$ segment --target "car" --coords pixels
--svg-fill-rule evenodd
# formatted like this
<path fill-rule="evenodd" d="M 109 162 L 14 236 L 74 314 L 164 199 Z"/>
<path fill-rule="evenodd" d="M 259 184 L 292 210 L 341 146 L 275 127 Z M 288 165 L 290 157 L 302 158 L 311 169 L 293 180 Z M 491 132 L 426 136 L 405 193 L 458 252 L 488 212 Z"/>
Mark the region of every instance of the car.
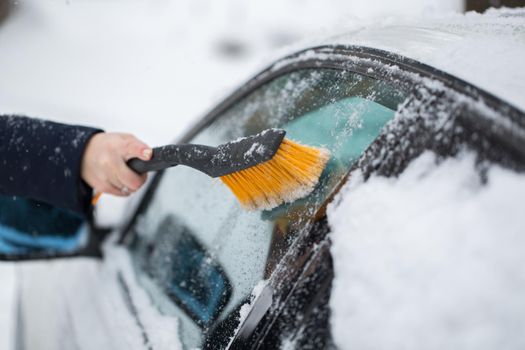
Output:
<path fill-rule="evenodd" d="M 285 129 L 289 138 L 305 144 L 329 148 L 332 156 L 314 192 L 302 199 L 265 211 L 244 211 L 225 186 L 190 168 L 178 167 L 156 173 L 124 226 L 108 232 L 58 209 L 20 198 L 1 198 L 0 257 L 6 260 L 54 259 L 45 265 L 28 263 L 20 269 L 16 329 L 16 349 L 194 349 L 320 349 L 336 347 L 331 333 L 329 303 L 334 275 L 327 208 L 350 177 L 359 172 L 366 179 L 374 176 L 397 177 L 423 152 L 430 151 L 443 159 L 454 157 L 464 148 L 474 152 L 479 163 L 496 164 L 521 174 L 525 169 L 525 107 L 517 95 L 507 95 L 499 81 L 511 81 L 521 67 L 505 67 L 496 82 L 479 79 L 479 64 L 470 70 L 448 72 L 438 69 L 451 42 L 470 43 L 480 40 L 477 29 L 497 18 L 503 28 L 515 26 L 514 18 L 524 19 L 525 12 L 507 10 L 478 16 L 474 22 L 445 19 L 428 27 L 388 25 L 333 38 L 320 45 L 303 48 L 274 62 L 221 102 L 176 142 L 215 145 L 273 128 Z M 456 46 L 457 56 L 468 55 L 469 47 Z M 499 63 L 487 62 L 493 69 Z"/>

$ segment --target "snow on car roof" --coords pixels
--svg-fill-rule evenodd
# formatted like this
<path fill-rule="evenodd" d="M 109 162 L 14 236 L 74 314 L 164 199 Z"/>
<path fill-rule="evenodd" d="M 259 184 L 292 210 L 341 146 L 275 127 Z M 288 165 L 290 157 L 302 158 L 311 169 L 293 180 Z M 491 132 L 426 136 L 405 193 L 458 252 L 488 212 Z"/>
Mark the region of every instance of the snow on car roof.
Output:
<path fill-rule="evenodd" d="M 424 17 L 417 19 L 388 19 L 380 23 L 376 22 L 342 35 L 338 35 L 325 40 L 323 44 L 337 44 L 365 46 L 389 51 L 422 62 L 467 81 L 491 93 L 525 111 L 525 71 L 524 66 L 525 58 L 525 8 L 520 9 L 491 9 L 482 14 L 471 12 L 464 14 L 452 14 L 436 17 Z"/>

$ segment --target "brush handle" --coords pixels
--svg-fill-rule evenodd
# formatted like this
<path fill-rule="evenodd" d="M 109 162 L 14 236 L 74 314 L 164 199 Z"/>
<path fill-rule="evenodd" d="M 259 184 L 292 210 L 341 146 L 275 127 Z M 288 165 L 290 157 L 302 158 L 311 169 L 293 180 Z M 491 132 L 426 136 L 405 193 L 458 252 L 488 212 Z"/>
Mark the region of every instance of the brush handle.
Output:
<path fill-rule="evenodd" d="M 142 160 L 138 158 L 133 158 L 128 161 L 127 164 L 131 169 L 140 174 L 141 174 L 151 171 L 157 171 L 178 165 L 184 165 L 199 169 L 204 165 L 209 164 L 213 156 L 216 152 L 216 148 L 202 145 L 186 144 L 180 145 L 170 145 L 154 148 L 151 159 L 147 161 Z"/>
<path fill-rule="evenodd" d="M 218 177 L 237 172 L 262 163 L 271 159 L 279 149 L 286 132 L 279 129 L 268 129 L 256 135 L 245 137 L 214 147 L 192 144 L 169 145 L 152 149 L 153 153 L 152 157 L 149 161 L 145 161 L 135 158 L 128 161 L 128 166 L 135 171 L 140 174 L 150 171 L 156 171 L 177 165 L 183 165 L 191 167 L 212 177 Z"/>

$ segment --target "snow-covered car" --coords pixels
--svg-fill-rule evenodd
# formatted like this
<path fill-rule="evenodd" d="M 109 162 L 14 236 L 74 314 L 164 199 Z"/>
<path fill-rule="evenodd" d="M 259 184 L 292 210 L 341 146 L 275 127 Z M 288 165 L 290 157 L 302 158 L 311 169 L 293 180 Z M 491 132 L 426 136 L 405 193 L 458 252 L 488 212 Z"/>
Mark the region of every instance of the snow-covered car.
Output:
<path fill-rule="evenodd" d="M 310 196 L 268 211 L 243 212 L 233 195 L 221 184 L 189 168 L 179 167 L 156 173 L 127 224 L 109 235 L 56 209 L 40 206 L 29 207 L 25 200 L 2 199 L 3 208 L 19 205 L 15 210 L 3 210 L 13 216 L 27 210 L 37 211 L 47 224 L 37 227 L 27 220 L 9 221 L 4 217 L 0 236 L 3 259 L 17 259 L 80 256 L 84 258 L 54 260 L 44 264 L 25 263 L 19 274 L 16 349 L 293 349 L 323 349 L 342 345 L 332 335 L 330 298 L 334 276 L 327 205 L 346 199 L 338 194 L 348 179 L 359 176 L 366 180 L 374 176 L 396 178 L 423 153 L 434 152 L 436 163 L 456 156 L 466 150 L 474 155 L 482 185 L 488 168 L 495 164 L 517 174 L 525 170 L 525 84 L 523 64 L 525 23 L 525 12 L 517 10 L 448 18 L 425 25 L 388 25 L 360 30 L 293 53 L 279 60 L 247 82 L 217 106 L 178 141 L 214 145 L 275 127 L 286 129 L 288 138 L 310 145 L 327 147 L 332 156 L 318 186 Z M 54 212 L 52 221 L 45 211 Z"/>

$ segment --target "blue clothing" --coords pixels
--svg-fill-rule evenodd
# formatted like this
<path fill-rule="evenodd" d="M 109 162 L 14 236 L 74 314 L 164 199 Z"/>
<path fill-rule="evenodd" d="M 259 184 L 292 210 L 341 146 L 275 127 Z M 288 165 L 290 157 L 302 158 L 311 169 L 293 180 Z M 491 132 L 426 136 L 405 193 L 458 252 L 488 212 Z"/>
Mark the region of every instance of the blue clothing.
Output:
<path fill-rule="evenodd" d="M 81 161 L 87 142 L 94 134 L 102 130 L 88 127 L 62 124 L 49 121 L 17 116 L 0 116 L 0 194 L 30 198 L 50 204 L 54 206 L 84 215 L 88 214 L 91 208 L 92 188 L 81 179 Z"/>

